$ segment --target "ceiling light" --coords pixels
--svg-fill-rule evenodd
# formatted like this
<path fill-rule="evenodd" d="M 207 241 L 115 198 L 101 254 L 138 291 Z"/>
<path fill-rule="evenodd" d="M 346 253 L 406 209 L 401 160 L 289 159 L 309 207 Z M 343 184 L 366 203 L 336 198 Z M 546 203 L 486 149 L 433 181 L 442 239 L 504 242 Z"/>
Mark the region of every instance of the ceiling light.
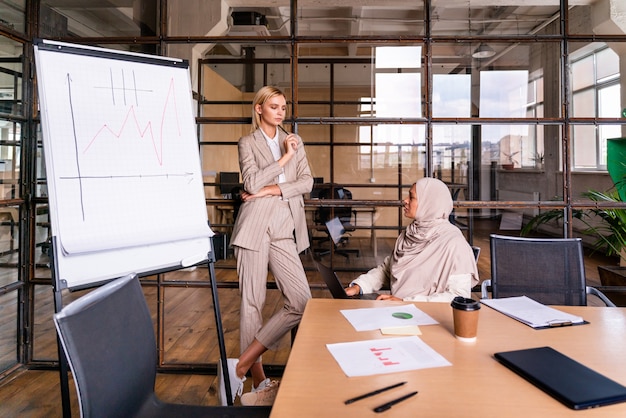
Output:
<path fill-rule="evenodd" d="M 482 42 L 474 52 L 473 51 L 472 57 L 478 59 L 483 59 L 492 57 L 496 54 L 495 50 L 488 45 L 483 43 Z"/>

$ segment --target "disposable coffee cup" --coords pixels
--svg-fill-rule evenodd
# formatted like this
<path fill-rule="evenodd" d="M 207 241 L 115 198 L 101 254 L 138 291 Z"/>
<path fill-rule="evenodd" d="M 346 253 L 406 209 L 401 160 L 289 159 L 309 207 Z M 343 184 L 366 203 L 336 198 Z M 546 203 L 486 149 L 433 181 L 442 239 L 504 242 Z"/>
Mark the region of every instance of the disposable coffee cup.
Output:
<path fill-rule="evenodd" d="M 457 339 L 466 342 L 475 342 L 477 335 L 478 319 L 480 306 L 479 302 L 472 299 L 458 296 L 454 298 L 451 304 L 453 312 L 454 332 Z"/>

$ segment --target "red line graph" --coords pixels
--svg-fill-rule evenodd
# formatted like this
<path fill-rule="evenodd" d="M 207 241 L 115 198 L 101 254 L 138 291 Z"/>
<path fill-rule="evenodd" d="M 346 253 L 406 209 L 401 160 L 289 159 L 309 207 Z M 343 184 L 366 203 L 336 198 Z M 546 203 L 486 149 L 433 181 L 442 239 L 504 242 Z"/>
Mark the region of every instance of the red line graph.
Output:
<path fill-rule="evenodd" d="M 109 133 L 119 140 L 130 123 L 130 130 L 133 125 L 141 138 L 148 136 L 152 144 L 155 156 L 159 165 L 163 166 L 163 133 L 165 120 L 169 106 L 173 106 L 173 111 L 179 136 L 181 133 L 177 107 L 174 92 L 174 80 L 171 79 L 165 102 L 161 114 L 158 138 L 155 138 L 152 121 L 150 121 L 142 128 L 136 114 L 134 105 L 129 108 L 121 125 L 118 130 L 112 129 L 108 123 L 103 124 L 84 149 L 82 154 L 86 154 L 92 146 L 100 138 L 103 133 Z"/>

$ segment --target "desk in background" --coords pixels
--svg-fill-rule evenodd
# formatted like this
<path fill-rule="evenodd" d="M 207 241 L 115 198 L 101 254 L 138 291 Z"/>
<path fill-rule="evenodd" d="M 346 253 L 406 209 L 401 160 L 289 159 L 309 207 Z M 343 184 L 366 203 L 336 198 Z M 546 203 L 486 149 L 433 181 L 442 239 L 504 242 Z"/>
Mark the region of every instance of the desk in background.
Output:
<path fill-rule="evenodd" d="M 421 326 L 423 341 L 451 362 L 452 366 L 364 377 L 347 377 L 326 348 L 326 344 L 351 341 L 384 338 L 379 331 L 357 332 L 341 313 L 341 309 L 362 308 L 404 303 L 398 302 L 327 299 L 311 299 L 307 306 L 282 379 L 271 417 L 385 417 L 403 417 L 407 416 L 426 417 L 586 417 L 626 416 L 626 403 L 582 411 L 571 410 L 533 385 L 503 366 L 492 357 L 495 352 L 543 346 L 549 346 L 626 386 L 626 363 L 624 359 L 626 347 L 626 308 L 582 307 L 556 307 L 564 311 L 581 316 L 591 324 L 542 330 L 536 330 L 484 306 L 480 312 L 478 338 L 475 343 L 463 343 L 454 338 L 451 307 L 448 303 L 416 303 L 417 307 L 433 317 L 440 325 Z M 349 405 L 344 404 L 344 400 L 402 381 L 409 382 L 402 387 Z M 414 390 L 419 391 L 418 395 L 397 405 L 382 414 L 373 413 L 372 408 Z"/>
<path fill-rule="evenodd" d="M 211 225 L 217 224 L 222 225 L 234 224 L 234 208 L 235 202 L 233 199 L 215 198 L 207 198 L 206 200 L 207 208 L 211 207 L 215 208 L 215 219 L 209 219 Z"/>

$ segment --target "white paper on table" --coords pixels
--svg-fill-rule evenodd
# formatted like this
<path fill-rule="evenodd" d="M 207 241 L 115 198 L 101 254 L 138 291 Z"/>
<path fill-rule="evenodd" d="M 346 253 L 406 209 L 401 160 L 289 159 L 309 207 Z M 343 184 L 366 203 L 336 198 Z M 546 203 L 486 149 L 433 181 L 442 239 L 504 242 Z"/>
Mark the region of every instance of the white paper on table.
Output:
<path fill-rule="evenodd" d="M 386 328 L 407 326 L 410 325 L 431 325 L 438 324 L 438 322 L 412 304 L 396 306 L 389 306 L 378 308 L 368 308 L 341 310 L 341 312 L 357 331 L 365 331 Z M 392 316 L 395 314 L 409 314 L 411 318 L 399 318 Z"/>
<path fill-rule="evenodd" d="M 328 349 L 344 372 L 349 377 L 383 374 L 437 367 L 451 366 L 449 362 L 425 343 L 417 336 L 390 338 L 343 343 L 327 344 Z"/>
<path fill-rule="evenodd" d="M 567 313 L 542 304 L 526 296 L 521 296 L 517 297 L 512 297 L 492 299 L 480 299 L 482 303 L 510 317 L 528 325 L 534 328 L 548 327 L 552 324 L 566 323 L 577 324 L 584 323 L 583 318 L 578 316 Z"/>

